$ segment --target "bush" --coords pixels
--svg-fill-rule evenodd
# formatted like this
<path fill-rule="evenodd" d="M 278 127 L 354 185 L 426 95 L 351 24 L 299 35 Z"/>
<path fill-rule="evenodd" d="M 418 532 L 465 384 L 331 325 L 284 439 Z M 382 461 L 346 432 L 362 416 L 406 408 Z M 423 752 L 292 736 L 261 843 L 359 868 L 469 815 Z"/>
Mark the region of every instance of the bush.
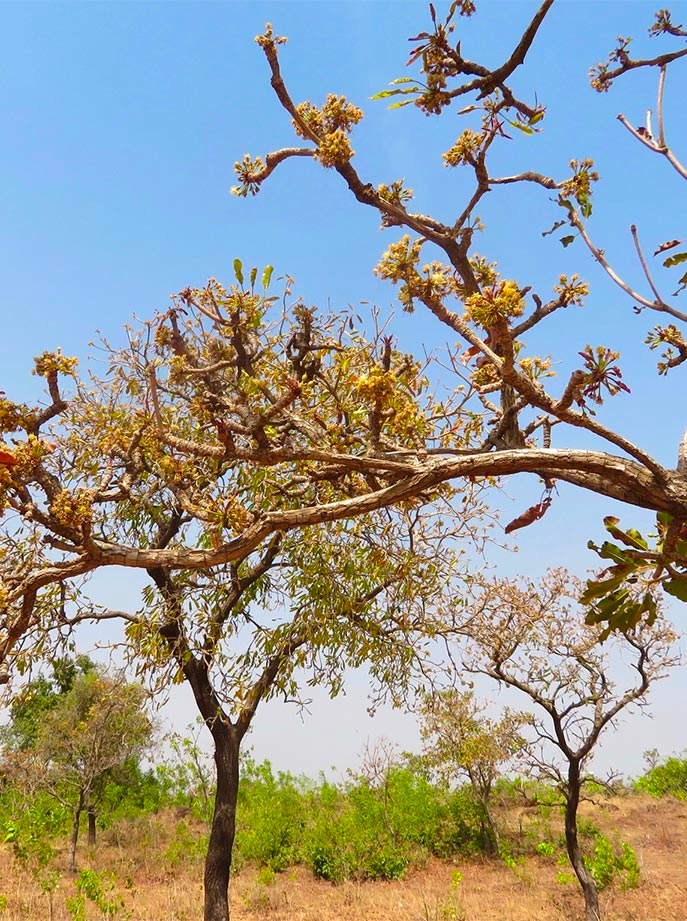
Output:
<path fill-rule="evenodd" d="M 636 856 L 632 848 L 626 843 L 621 844 L 620 854 L 603 834 L 599 833 L 595 836 L 593 854 L 584 861 L 596 881 L 599 890 L 603 890 L 618 879 L 621 889 L 634 888 L 639 884 L 639 867 Z"/>
<path fill-rule="evenodd" d="M 666 759 L 661 763 L 654 765 L 641 777 L 635 782 L 635 789 L 655 797 L 672 796 L 680 800 L 687 800 L 687 759 L 674 756 Z"/>
<path fill-rule="evenodd" d="M 247 760 L 244 766 L 237 808 L 237 828 L 235 849 L 240 861 L 253 861 L 260 866 L 265 866 L 276 872 L 280 872 L 299 860 L 302 853 L 307 812 L 305 807 L 306 795 L 304 782 L 300 782 L 290 774 L 280 772 L 275 778 L 270 763 L 266 761 L 259 765 Z"/>

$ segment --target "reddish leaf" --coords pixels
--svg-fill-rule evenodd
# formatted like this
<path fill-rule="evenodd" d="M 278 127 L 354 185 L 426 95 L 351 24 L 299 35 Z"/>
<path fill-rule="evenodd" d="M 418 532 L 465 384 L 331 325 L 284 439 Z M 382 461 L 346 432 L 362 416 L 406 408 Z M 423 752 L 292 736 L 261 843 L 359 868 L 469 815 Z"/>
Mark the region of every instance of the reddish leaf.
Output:
<path fill-rule="evenodd" d="M 4 450 L 0 449 L 0 463 L 7 465 L 14 465 L 18 463 L 17 459 L 13 455 L 8 452 Z"/>
<path fill-rule="evenodd" d="M 549 495 L 540 503 L 529 508 L 505 527 L 505 533 L 508 534 L 515 530 L 528 526 L 542 518 L 552 503 L 552 499 Z"/>
<path fill-rule="evenodd" d="M 660 254 L 679 245 L 686 241 L 674 239 L 666 242 L 660 245 L 653 255 L 655 256 Z"/>

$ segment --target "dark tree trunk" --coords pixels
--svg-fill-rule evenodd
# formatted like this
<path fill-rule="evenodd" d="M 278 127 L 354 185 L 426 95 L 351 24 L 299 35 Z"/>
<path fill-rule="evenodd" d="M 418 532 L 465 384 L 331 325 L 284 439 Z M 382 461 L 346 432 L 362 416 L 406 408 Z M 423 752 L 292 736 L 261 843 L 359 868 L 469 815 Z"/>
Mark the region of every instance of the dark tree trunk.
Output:
<path fill-rule="evenodd" d="M 76 873 L 76 851 L 78 840 L 81 814 L 83 809 L 84 802 L 83 793 L 80 791 L 78 799 L 73 811 L 73 818 L 69 854 L 69 870 Z"/>
<path fill-rule="evenodd" d="M 597 884 L 584 862 L 583 855 L 578 841 L 577 818 L 581 787 L 581 781 L 580 762 L 572 761 L 569 766 L 568 777 L 568 786 L 565 813 L 565 832 L 567 852 L 582 889 L 585 901 L 585 921 L 600 921 L 600 913 Z"/>
<path fill-rule="evenodd" d="M 88 842 L 89 846 L 95 846 L 96 842 L 96 814 L 92 806 L 88 808 Z"/>
<path fill-rule="evenodd" d="M 199 710 L 213 738 L 216 770 L 216 790 L 204 874 L 204 921 L 229 921 L 229 887 L 234 839 L 239 780 L 239 757 L 241 741 L 251 720 L 245 720 L 241 729 L 234 725 L 224 712 L 212 686 L 207 666 L 202 660 L 192 659 L 184 664 L 185 675 L 191 686 Z"/>
<path fill-rule="evenodd" d="M 205 865 L 204 880 L 204 921 L 229 921 L 229 904 L 228 895 L 235 831 L 236 807 L 238 794 L 240 737 L 231 726 L 218 720 L 213 727 L 213 736 L 215 745 L 216 783 L 215 801 Z"/>

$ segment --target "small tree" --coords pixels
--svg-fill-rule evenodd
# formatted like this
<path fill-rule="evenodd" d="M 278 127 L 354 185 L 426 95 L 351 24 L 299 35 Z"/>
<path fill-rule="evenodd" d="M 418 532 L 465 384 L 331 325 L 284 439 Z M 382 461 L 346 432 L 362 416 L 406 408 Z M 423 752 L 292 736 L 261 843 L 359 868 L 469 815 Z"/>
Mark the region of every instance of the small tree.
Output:
<path fill-rule="evenodd" d="M 72 811 L 72 824 L 69 855 L 69 869 L 76 871 L 76 851 L 82 812 L 86 812 L 89 820 L 89 844 L 95 844 L 97 808 L 109 773 L 132 757 L 139 756 L 150 742 L 153 726 L 145 711 L 146 693 L 141 686 L 92 670 L 77 677 L 72 686 L 45 714 L 32 745 L 7 756 L 6 769 L 15 782 L 34 789 L 44 789 Z"/>
<path fill-rule="evenodd" d="M 51 676 L 41 675 L 25 684 L 10 700 L 8 724 L 0 728 L 0 743 L 9 750 L 22 751 L 34 746 L 47 714 L 55 708 L 66 693 L 71 690 L 78 677 L 95 669 L 97 665 L 87 656 L 81 655 L 73 659 L 69 657 L 56 658 L 51 662 Z"/>
<path fill-rule="evenodd" d="M 538 586 L 529 580 L 483 582 L 475 601 L 465 609 L 459 605 L 454 626 L 465 639 L 461 657 L 469 673 L 483 674 L 522 694 L 536 711 L 531 725 L 535 741 L 523 750 L 523 756 L 537 771 L 557 784 L 565 801 L 565 835 L 568 857 L 583 890 L 587 921 L 598 921 L 600 914 L 597 884 L 586 863 L 578 837 L 577 814 L 584 785 L 590 778 L 587 769 L 602 734 L 624 710 L 645 704 L 649 687 L 680 660 L 672 650 L 677 636 L 662 618 L 656 621 L 652 629 L 636 627 L 615 635 L 602 646 L 600 642 L 601 627 L 586 624 L 577 602 L 581 587 L 564 569 L 551 570 Z"/>
<path fill-rule="evenodd" d="M 485 706 L 479 704 L 472 693 L 449 689 L 426 695 L 421 704 L 419 712 L 422 736 L 425 741 L 425 757 L 430 766 L 447 780 L 462 775 L 468 779 L 474 795 L 481 808 L 482 836 L 485 850 L 493 856 L 500 852 L 500 836 L 491 805 L 494 784 L 525 743 L 520 731 L 525 719 L 524 715 L 507 711 L 499 721 L 483 716 Z"/>

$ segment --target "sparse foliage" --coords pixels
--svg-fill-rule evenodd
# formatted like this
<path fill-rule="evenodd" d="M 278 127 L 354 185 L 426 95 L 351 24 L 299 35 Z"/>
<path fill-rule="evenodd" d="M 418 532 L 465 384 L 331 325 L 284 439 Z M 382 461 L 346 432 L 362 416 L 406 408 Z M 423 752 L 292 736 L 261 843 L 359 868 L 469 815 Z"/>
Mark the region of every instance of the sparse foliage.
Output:
<path fill-rule="evenodd" d="M 522 751 L 522 758 L 543 777 L 557 785 L 565 802 L 565 833 L 568 856 L 584 893 L 587 921 L 597 921 L 600 917 L 597 883 L 584 858 L 578 837 L 577 812 L 584 785 L 591 779 L 588 768 L 601 735 L 626 709 L 644 705 L 650 686 L 680 660 L 674 649 L 676 634 L 660 616 L 651 627 L 631 627 L 601 645 L 602 627 L 586 624 L 577 604 L 580 588 L 564 569 L 550 571 L 538 586 L 526 579 L 512 582 L 496 579 L 481 584 L 471 605 L 456 604 L 455 627 L 465 640 L 461 658 L 468 672 L 485 675 L 523 695 L 536 712 L 530 723 L 533 738 Z"/>

